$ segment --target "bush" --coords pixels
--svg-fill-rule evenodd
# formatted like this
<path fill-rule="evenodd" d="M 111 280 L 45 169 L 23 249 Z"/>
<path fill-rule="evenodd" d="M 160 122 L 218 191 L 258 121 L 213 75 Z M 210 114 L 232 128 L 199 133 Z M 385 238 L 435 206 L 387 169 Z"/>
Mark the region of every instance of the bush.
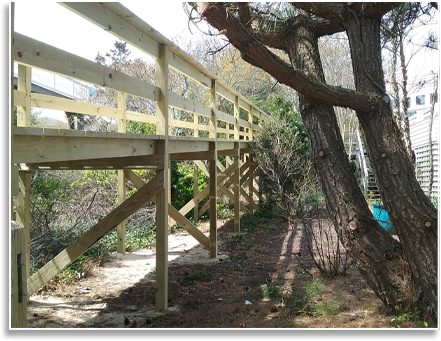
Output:
<path fill-rule="evenodd" d="M 303 193 L 303 184 L 305 180 L 305 176 L 309 176 L 309 144 L 303 124 L 300 115 L 292 110 L 292 104 L 288 101 L 284 100 L 281 96 L 277 96 L 272 99 L 275 105 L 273 116 L 275 120 L 265 124 L 260 132 L 256 135 L 257 139 L 255 148 L 257 156 L 258 170 L 258 174 L 261 178 L 262 191 L 266 196 L 267 209 L 273 211 L 283 217 L 289 218 L 295 214 L 300 199 Z"/>

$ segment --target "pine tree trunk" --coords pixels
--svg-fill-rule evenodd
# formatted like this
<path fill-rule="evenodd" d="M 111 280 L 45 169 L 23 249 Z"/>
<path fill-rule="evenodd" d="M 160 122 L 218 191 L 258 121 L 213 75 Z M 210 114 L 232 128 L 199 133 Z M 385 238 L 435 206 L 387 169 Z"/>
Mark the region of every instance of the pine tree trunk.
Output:
<path fill-rule="evenodd" d="M 311 145 L 312 158 L 326 199 L 327 208 L 342 243 L 371 288 L 387 307 L 395 306 L 400 295 L 399 291 L 405 291 L 406 276 L 410 271 L 407 264 L 403 259 L 403 255 L 400 244 L 393 239 L 390 234 L 383 229 L 373 217 L 358 185 L 347 158 L 333 107 L 327 104 L 314 102 L 300 94 L 299 99 L 302 117 Z M 324 77 L 317 44 L 317 38 L 309 26 L 308 20 L 305 16 L 303 22 L 297 26 L 295 33 L 289 36 L 291 49 L 289 54 L 293 66 L 307 72 L 309 76 L 315 77 L 324 82 Z"/>
<path fill-rule="evenodd" d="M 355 18 L 351 16 L 345 23 L 350 43 L 355 78 L 356 90 L 372 95 L 372 110 L 368 112 L 356 112 L 367 142 L 367 148 L 383 202 L 403 246 L 404 251 L 411 268 L 414 282 L 415 296 L 422 304 L 425 310 L 430 305 L 436 315 L 437 308 L 437 214 L 436 210 L 424 193 L 416 179 L 411 160 L 403 141 L 401 132 L 394 120 L 390 106 L 389 99 L 384 90 L 384 82 L 381 61 L 379 32 L 380 26 L 380 19 L 367 17 Z"/>

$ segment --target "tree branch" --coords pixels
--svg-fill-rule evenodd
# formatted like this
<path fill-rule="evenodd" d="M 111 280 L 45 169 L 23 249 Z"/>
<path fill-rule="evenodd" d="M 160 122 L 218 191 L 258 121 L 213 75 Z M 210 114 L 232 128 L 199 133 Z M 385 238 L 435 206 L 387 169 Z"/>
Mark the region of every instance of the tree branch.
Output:
<path fill-rule="evenodd" d="M 327 85 L 295 68 L 274 54 L 251 34 L 219 3 L 197 3 L 198 11 L 209 23 L 227 37 L 234 46 L 242 53 L 242 58 L 251 64 L 262 69 L 270 74 L 280 82 L 289 86 L 302 93 L 310 99 L 327 103 L 334 106 L 348 107 L 354 110 L 365 112 L 370 111 L 370 97 L 366 94 L 361 93 L 353 90 Z"/>
<path fill-rule="evenodd" d="M 344 24 L 346 13 L 345 15 L 346 7 L 349 6 L 358 7 L 361 15 L 369 17 L 379 18 L 388 12 L 402 4 L 398 2 L 379 2 L 373 3 L 369 2 L 348 4 L 343 2 L 316 2 L 312 3 L 308 2 L 292 2 L 291 4 L 296 7 L 303 10 L 334 22 Z"/>

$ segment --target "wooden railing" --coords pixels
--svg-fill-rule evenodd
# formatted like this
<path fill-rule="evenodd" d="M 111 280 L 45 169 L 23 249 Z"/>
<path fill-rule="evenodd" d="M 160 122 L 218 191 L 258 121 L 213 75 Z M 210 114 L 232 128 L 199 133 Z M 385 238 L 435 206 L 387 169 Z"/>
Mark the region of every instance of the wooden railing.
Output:
<path fill-rule="evenodd" d="M 268 119 L 267 115 L 246 99 L 195 61 L 178 47 L 158 33 L 128 10 L 118 3 L 63 3 L 64 6 L 136 47 L 158 60 L 160 56 L 160 46 L 164 46 L 168 55 L 167 66 L 188 77 L 211 92 L 209 103 L 201 103 L 168 91 L 161 91 L 160 87 L 130 76 L 112 68 L 96 63 L 17 33 L 14 34 L 13 51 L 14 61 L 19 64 L 18 87 L 14 94 L 14 104 L 23 108 L 30 107 L 54 109 L 83 114 L 113 118 L 118 120 L 118 132 L 124 133 L 126 121 L 129 120 L 159 125 L 157 114 L 150 115 L 126 110 L 125 106 L 127 94 L 154 102 L 167 101 L 169 109 L 174 108 L 195 114 L 192 122 L 169 118 L 169 125 L 165 129 L 170 135 L 171 127 L 187 128 L 194 131 L 194 137 L 199 137 L 198 131 L 209 131 L 209 138 L 225 138 L 253 140 L 253 132 L 260 129 L 259 124 Z M 29 68 L 38 68 L 112 90 L 118 91 L 118 104 L 116 108 L 34 93 L 30 92 Z M 234 110 L 230 113 L 218 110 L 219 96 L 232 103 Z M 30 114 L 26 114 L 17 125 L 30 126 Z M 210 124 L 199 124 L 198 116 L 207 117 L 212 123 L 212 131 L 210 132 Z M 248 119 L 241 119 L 238 114 L 241 107 L 248 115 Z M 163 82 L 168 84 L 168 79 L 159 79 L 161 73 L 157 72 L 157 84 Z M 168 73 L 163 75 L 168 78 Z M 224 122 L 220 128 L 220 122 Z"/>

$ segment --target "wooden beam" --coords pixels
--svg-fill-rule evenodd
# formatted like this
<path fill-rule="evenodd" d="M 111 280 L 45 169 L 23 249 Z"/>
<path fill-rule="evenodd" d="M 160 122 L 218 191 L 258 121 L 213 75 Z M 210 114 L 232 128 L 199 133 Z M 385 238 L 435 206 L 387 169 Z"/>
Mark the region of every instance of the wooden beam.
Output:
<path fill-rule="evenodd" d="M 254 191 L 253 193 L 254 185 L 254 173 L 255 165 L 254 158 L 254 154 L 250 154 L 249 161 L 250 161 L 249 172 L 249 183 L 248 187 L 249 203 L 249 209 L 253 214 L 255 209 L 254 196 Z"/>
<path fill-rule="evenodd" d="M 31 173 L 28 171 L 19 171 L 19 190 L 16 203 L 16 219 L 17 223 L 23 225 L 25 233 L 25 252 L 23 255 L 25 263 L 25 270 L 26 278 L 30 278 L 30 237 L 31 219 L 30 215 L 31 207 L 30 209 L 31 199 L 30 201 L 31 193 Z"/>
<path fill-rule="evenodd" d="M 212 157 L 209 161 L 209 171 L 210 175 L 209 184 L 209 191 L 210 213 L 210 258 L 217 258 L 217 177 L 216 175 L 217 171 L 217 167 L 216 163 L 217 159 L 216 146 L 216 142 L 211 142 L 211 148 L 213 153 Z"/>
<path fill-rule="evenodd" d="M 104 218 L 86 232 L 79 238 L 56 256 L 34 274 L 27 280 L 27 294 L 30 296 L 47 283 L 55 276 L 75 260 L 120 223 L 134 213 L 160 191 L 163 190 L 163 186 L 164 178 L 162 173 L 155 176 L 147 185 L 143 187 L 111 212 Z"/>
<path fill-rule="evenodd" d="M 126 94 L 122 92 L 118 92 L 118 108 L 122 113 L 121 117 L 118 120 L 118 132 L 122 133 L 126 133 Z M 117 227 L 117 253 L 125 254 L 126 229 L 126 222 L 124 219 Z M 125 201 L 126 195 L 126 181 L 123 169 L 118 171 L 117 195 L 118 205 Z"/>
<path fill-rule="evenodd" d="M 164 188 L 156 195 L 156 284 L 155 309 L 159 311 L 163 311 L 167 309 L 168 305 L 168 239 L 169 221 L 168 216 L 169 194 L 170 151 L 169 144 L 169 122 L 170 118 L 169 97 L 169 66 L 170 53 L 166 45 L 160 45 L 159 49 L 160 55 L 156 62 L 156 83 L 161 91 L 160 99 L 156 104 L 156 116 L 157 120 L 156 127 L 156 134 L 165 136 L 163 140 L 157 142 L 157 152 L 164 155 L 164 169 L 159 171 L 158 174 L 163 174 L 164 180 Z"/>
<path fill-rule="evenodd" d="M 198 179 L 199 181 L 199 170 L 200 166 L 195 162 L 194 163 L 194 181 L 193 185 L 194 187 L 193 196 L 195 197 L 199 192 L 198 186 L 199 184 Z M 199 221 L 198 210 L 199 206 L 197 205 L 195 205 L 194 210 L 194 219 L 195 223 Z M 205 169 L 205 165 L 200 161 L 197 161 L 204 166 Z"/>
<path fill-rule="evenodd" d="M 11 259 L 10 257 L 11 265 L 11 280 L 10 284 L 11 304 L 11 328 L 27 328 L 27 293 L 26 284 L 25 251 L 25 232 L 23 226 L 15 222 L 11 222 Z"/>
<path fill-rule="evenodd" d="M 177 161 L 192 160 L 192 161 L 197 160 L 206 160 L 210 159 L 211 155 L 211 152 L 207 151 L 203 151 L 205 152 L 190 152 L 186 153 L 182 152 L 178 153 L 171 153 L 169 158 L 173 161 Z"/>
<path fill-rule="evenodd" d="M 20 34 L 16 32 L 12 48 L 14 53 L 14 60 L 19 64 L 38 68 L 84 81 L 100 86 L 102 86 L 119 91 L 123 91 L 142 98 L 154 101 L 158 100 L 160 91 L 157 87 L 139 79 L 130 76 L 116 70 L 56 48 Z"/>
<path fill-rule="evenodd" d="M 123 114 L 120 109 L 97 105 L 85 102 L 81 102 L 73 100 L 53 96 L 34 93 L 31 93 L 31 107 L 59 110 L 72 112 L 94 116 L 99 116 L 120 119 Z M 130 111 L 126 111 L 126 120 L 156 124 L 156 116 Z M 25 105 L 25 92 L 23 91 L 13 90 L 14 99 L 14 103 L 18 103 L 15 105 Z"/>
<path fill-rule="evenodd" d="M 233 177 L 233 183 L 234 189 L 233 187 L 234 201 L 234 231 L 236 232 L 240 232 L 240 190 L 239 192 L 240 184 L 240 169 L 238 166 L 238 170 L 235 171 Z M 235 154 L 233 157 L 234 163 L 235 163 L 239 164 L 240 150 L 240 142 L 236 142 L 235 145 Z"/>
<path fill-rule="evenodd" d="M 187 111 L 192 113 L 196 113 L 203 116 L 207 117 L 211 117 L 211 108 L 198 102 L 188 99 L 174 93 L 170 92 L 169 94 L 170 98 L 170 106 Z"/>
<path fill-rule="evenodd" d="M 18 65 L 18 72 L 17 89 L 24 93 L 24 100 L 19 107 L 17 105 L 17 126 L 31 126 L 31 68 L 27 66 L 23 65 Z"/>
<path fill-rule="evenodd" d="M 61 162 L 35 163 L 25 163 L 29 170 L 57 169 L 74 170 L 93 169 L 97 170 L 102 169 L 125 169 L 138 168 L 142 169 L 145 168 L 149 169 L 152 168 L 163 169 L 164 161 L 163 155 L 157 154 L 153 154 L 155 155 L 140 156 L 95 159 L 83 160 L 78 160 Z"/>
<path fill-rule="evenodd" d="M 209 177 L 209 172 L 204 163 L 198 160 L 195 160 L 193 161 L 196 166 L 200 168 L 203 173 L 208 177 Z"/>
<path fill-rule="evenodd" d="M 129 136 L 132 134 L 120 134 L 121 138 L 112 137 L 112 133 L 101 135 L 109 138 L 95 137 L 98 133 L 93 134 L 89 137 L 85 137 L 85 131 L 77 131 L 84 136 L 74 136 L 76 131 L 69 130 L 45 129 L 44 133 L 52 132 L 61 136 L 52 136 L 43 134 L 43 129 L 35 129 L 37 132 L 41 130 L 41 135 L 21 134 L 14 134 L 13 157 L 12 164 L 27 163 L 60 162 L 86 160 L 90 159 L 113 158 L 135 156 L 144 156 L 156 154 L 156 146 L 155 141 L 147 141 L 139 136 Z"/>

